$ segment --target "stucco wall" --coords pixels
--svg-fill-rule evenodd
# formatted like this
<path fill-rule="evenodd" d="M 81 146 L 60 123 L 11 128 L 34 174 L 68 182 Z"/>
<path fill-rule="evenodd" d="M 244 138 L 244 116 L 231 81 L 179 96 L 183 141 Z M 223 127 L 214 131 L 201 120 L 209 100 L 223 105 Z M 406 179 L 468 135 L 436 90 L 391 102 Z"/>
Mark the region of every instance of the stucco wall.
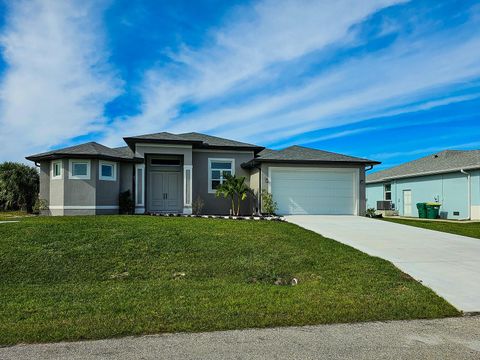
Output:
<path fill-rule="evenodd" d="M 70 179 L 70 174 L 69 163 L 67 166 L 64 184 L 65 189 L 64 202 L 64 206 L 96 206 L 96 183 L 98 176 L 98 160 L 94 159 L 90 159 L 90 179 Z"/>
<path fill-rule="evenodd" d="M 376 202 L 380 200 L 383 200 L 384 195 L 383 184 L 381 183 L 377 183 L 375 184 L 367 184 L 366 186 L 366 190 L 367 208 L 377 208 L 377 206 Z"/>
<path fill-rule="evenodd" d="M 253 158 L 253 152 L 239 152 L 217 151 L 206 152 L 206 151 L 194 151 L 192 155 L 193 164 L 192 175 L 193 173 L 192 192 L 194 202 L 199 196 L 204 202 L 203 212 L 206 214 L 229 214 L 230 206 L 230 200 L 222 198 L 217 198 L 214 193 L 208 193 L 208 158 L 231 158 L 235 160 L 235 175 L 246 177 L 246 183 L 250 186 L 250 174 L 249 170 L 243 169 L 240 164 L 247 162 Z M 241 213 L 247 215 L 251 215 L 253 211 L 254 202 L 250 197 L 241 203 Z"/>
<path fill-rule="evenodd" d="M 50 187 L 49 194 L 49 206 L 64 206 L 64 192 L 65 194 L 64 179 L 68 176 L 67 172 L 68 168 L 68 162 L 66 159 L 62 159 L 62 177 L 59 179 L 51 179 L 49 176 L 49 189 Z M 53 162 L 49 162 L 49 171 L 51 171 L 52 163 Z"/>
<path fill-rule="evenodd" d="M 188 145 L 165 145 L 157 144 L 159 145 L 151 144 L 136 144 L 135 151 L 135 156 L 137 157 L 144 158 L 146 154 L 179 155 L 183 155 L 183 161 L 185 165 L 192 165 L 192 147 Z"/>
<path fill-rule="evenodd" d="M 120 172 L 119 170 L 120 178 L 120 192 L 123 192 L 129 190 L 133 198 L 134 195 L 133 180 L 134 164 L 132 163 L 121 163 L 119 164 L 120 168 Z"/>
<path fill-rule="evenodd" d="M 350 168 L 359 170 L 359 199 L 358 214 L 361 216 L 365 215 L 366 204 L 365 181 L 365 166 L 351 165 L 332 164 L 324 165 L 315 165 L 299 164 L 291 163 L 293 164 L 284 163 L 280 164 L 276 163 L 261 163 L 262 177 L 262 189 L 268 189 L 268 183 L 270 180 L 268 179 L 269 167 L 287 167 L 310 168 Z"/>
<path fill-rule="evenodd" d="M 98 161 L 96 161 L 97 170 L 96 185 L 96 206 L 118 206 L 119 201 L 120 183 L 120 174 L 119 163 L 115 161 L 116 181 L 105 180 L 101 180 L 99 176 L 100 172 L 99 164 L 101 160 Z"/>
<path fill-rule="evenodd" d="M 468 185 L 467 176 L 459 172 L 395 180 L 390 182 L 392 185 L 392 201 L 402 217 L 404 215 L 403 190 L 411 190 L 412 198 L 412 216 L 417 216 L 416 203 L 423 202 L 432 202 L 439 201 L 442 205 L 440 211 L 442 217 L 450 219 L 464 219 L 468 217 Z M 368 206 L 376 208 L 376 201 L 384 199 L 383 187 L 384 183 L 367 184 Z M 472 191 L 474 181 L 472 176 Z M 458 215 L 453 214 L 458 211 Z"/>
<path fill-rule="evenodd" d="M 39 176 L 40 181 L 39 192 L 39 198 L 42 199 L 49 201 L 50 197 L 50 175 L 51 163 L 47 161 L 40 163 Z"/>

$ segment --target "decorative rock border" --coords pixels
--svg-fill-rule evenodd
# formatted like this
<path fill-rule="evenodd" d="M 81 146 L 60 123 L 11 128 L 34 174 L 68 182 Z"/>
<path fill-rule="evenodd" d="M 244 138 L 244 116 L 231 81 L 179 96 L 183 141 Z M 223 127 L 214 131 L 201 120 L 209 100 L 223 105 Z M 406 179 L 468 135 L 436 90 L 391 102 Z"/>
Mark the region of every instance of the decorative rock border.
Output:
<path fill-rule="evenodd" d="M 173 217 L 180 217 L 199 218 L 218 219 L 241 220 L 247 220 L 268 221 L 286 221 L 284 217 L 278 216 L 235 216 L 213 215 L 194 215 L 190 214 L 168 213 L 164 213 L 148 212 L 144 214 L 150 216 Z"/>

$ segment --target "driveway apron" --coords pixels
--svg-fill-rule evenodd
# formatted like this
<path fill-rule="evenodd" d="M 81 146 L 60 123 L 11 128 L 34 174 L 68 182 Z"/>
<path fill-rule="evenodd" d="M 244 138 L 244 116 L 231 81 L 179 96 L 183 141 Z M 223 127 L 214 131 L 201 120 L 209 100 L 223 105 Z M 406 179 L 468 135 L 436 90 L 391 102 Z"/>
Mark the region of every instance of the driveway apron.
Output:
<path fill-rule="evenodd" d="M 400 269 L 430 288 L 448 301 L 459 310 L 466 312 L 480 312 L 480 239 L 473 238 L 425 229 L 379 220 L 356 216 L 291 215 L 286 217 L 287 221 L 353 247 L 368 254 L 382 258 L 391 262 Z"/>

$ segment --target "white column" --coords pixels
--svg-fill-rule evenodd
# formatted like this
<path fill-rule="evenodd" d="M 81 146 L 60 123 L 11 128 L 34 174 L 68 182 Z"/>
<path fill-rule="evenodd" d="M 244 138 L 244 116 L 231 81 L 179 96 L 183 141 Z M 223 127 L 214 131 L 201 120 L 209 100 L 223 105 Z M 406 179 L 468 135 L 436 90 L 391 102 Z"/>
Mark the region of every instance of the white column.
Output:
<path fill-rule="evenodd" d="M 135 213 L 140 214 L 145 213 L 145 164 L 136 164 L 135 167 Z"/>
<path fill-rule="evenodd" d="M 186 214 L 192 214 L 192 169 L 193 169 L 192 165 L 184 165 L 183 168 L 183 198 L 184 202 L 183 207 L 183 213 Z"/>

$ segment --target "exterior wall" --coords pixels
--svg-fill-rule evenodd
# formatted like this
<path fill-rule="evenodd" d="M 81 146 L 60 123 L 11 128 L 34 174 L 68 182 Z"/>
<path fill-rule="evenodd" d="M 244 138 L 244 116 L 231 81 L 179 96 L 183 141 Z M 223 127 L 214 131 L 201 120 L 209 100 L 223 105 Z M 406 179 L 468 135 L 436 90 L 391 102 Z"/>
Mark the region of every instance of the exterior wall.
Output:
<path fill-rule="evenodd" d="M 471 172 L 472 175 L 471 180 L 472 203 L 471 215 L 472 219 L 479 220 L 480 220 L 480 170 L 476 170 Z"/>
<path fill-rule="evenodd" d="M 376 202 L 384 199 L 384 187 L 383 183 L 377 183 L 373 184 L 367 184 L 366 187 L 366 198 L 367 208 L 377 208 Z"/>
<path fill-rule="evenodd" d="M 129 190 L 133 198 L 134 194 L 133 182 L 134 164 L 132 163 L 120 163 L 119 166 L 120 188 L 120 192 L 123 192 Z"/>
<path fill-rule="evenodd" d="M 287 167 L 310 168 L 348 168 L 359 169 L 359 192 L 358 215 L 362 216 L 365 215 L 366 205 L 366 199 L 365 172 L 365 168 L 363 165 L 359 166 L 351 165 L 331 164 L 325 165 L 314 165 L 289 163 L 261 163 L 261 170 L 262 174 L 261 189 L 268 189 L 268 182 L 271 180 L 268 178 L 269 168 L 272 167 Z"/>
<path fill-rule="evenodd" d="M 54 216 L 61 215 L 82 215 L 109 214 L 114 214 L 118 213 L 118 199 L 120 188 L 120 183 L 122 178 L 121 169 L 124 169 L 120 163 L 116 163 L 117 177 L 115 181 L 99 180 L 99 159 L 90 159 L 90 179 L 70 179 L 69 159 L 62 159 L 62 175 L 61 179 L 51 179 L 52 161 L 46 162 L 40 164 L 40 197 L 48 200 L 50 209 L 47 213 Z M 124 172 L 133 171 L 133 164 L 124 163 L 125 167 Z M 132 175 L 130 172 L 130 178 L 126 175 L 124 181 L 132 183 Z"/>
<path fill-rule="evenodd" d="M 146 154 L 177 155 L 183 155 L 184 165 L 192 165 L 192 147 L 189 145 L 172 145 L 150 144 L 136 144 L 135 151 L 135 156 L 142 158 L 144 158 Z"/>
<path fill-rule="evenodd" d="M 96 160 L 95 162 L 96 164 L 97 176 L 95 177 L 96 183 L 96 197 L 95 206 L 113 206 L 118 207 L 119 203 L 120 183 L 120 164 L 115 161 L 116 181 L 106 180 L 101 180 L 99 175 L 100 171 L 99 167 L 100 161 Z M 107 209 L 110 210 L 115 210 L 115 213 L 118 213 L 118 208 L 116 209 Z"/>
<path fill-rule="evenodd" d="M 401 179 L 383 183 L 367 184 L 368 206 L 376 209 L 376 201 L 384 199 L 383 187 L 385 183 L 392 183 L 392 201 L 401 216 L 404 216 L 403 201 L 403 190 L 411 190 L 412 198 L 412 216 L 417 216 L 416 203 L 423 202 L 437 202 L 441 203 L 440 214 L 441 218 L 454 219 L 465 219 L 469 217 L 468 200 L 468 183 L 467 176 L 459 172 L 450 173 Z M 475 181 L 472 175 L 472 196 Z M 458 211 L 458 215 L 453 214 Z M 471 198 L 475 199 L 476 195 Z"/>
<path fill-rule="evenodd" d="M 215 193 L 209 193 L 208 188 L 208 158 L 231 158 L 235 160 L 235 176 L 246 177 L 246 182 L 250 187 L 250 170 L 241 168 L 241 164 L 250 160 L 254 157 L 254 153 L 249 151 L 240 152 L 218 151 L 213 151 L 193 150 L 193 168 L 192 172 L 193 190 L 193 202 L 199 197 L 204 201 L 203 213 L 208 214 L 230 214 L 230 200 L 216 197 Z M 241 203 L 241 214 L 250 215 L 254 212 L 255 203 L 251 197 Z"/>
<path fill-rule="evenodd" d="M 90 159 L 90 180 L 85 180 L 69 179 L 70 171 L 68 161 L 64 179 L 64 206 L 87 206 L 94 207 L 96 204 L 96 180 L 98 177 L 98 160 L 94 159 Z"/>
<path fill-rule="evenodd" d="M 40 163 L 39 176 L 39 199 L 43 199 L 46 200 L 47 204 L 50 202 L 50 166 L 51 166 L 49 161 L 45 161 Z M 41 213 L 43 215 L 49 215 L 51 211 L 47 210 L 42 210 Z"/>
<path fill-rule="evenodd" d="M 68 168 L 68 162 L 66 159 L 62 159 L 62 175 L 61 179 L 54 179 L 50 178 L 49 187 L 50 188 L 49 193 L 49 197 L 48 201 L 50 206 L 56 207 L 60 207 L 64 205 L 64 181 L 68 176 L 67 172 Z M 63 209 L 56 208 L 58 209 L 50 209 L 50 213 L 53 215 L 63 215 Z M 49 173 L 51 176 L 52 166 L 53 162 L 49 162 Z"/>
<path fill-rule="evenodd" d="M 255 212 L 259 212 L 261 194 L 260 181 L 260 170 L 256 168 L 250 170 L 250 187 L 253 191 L 254 196 L 253 197 L 252 202 L 252 206 L 255 207 Z"/>

